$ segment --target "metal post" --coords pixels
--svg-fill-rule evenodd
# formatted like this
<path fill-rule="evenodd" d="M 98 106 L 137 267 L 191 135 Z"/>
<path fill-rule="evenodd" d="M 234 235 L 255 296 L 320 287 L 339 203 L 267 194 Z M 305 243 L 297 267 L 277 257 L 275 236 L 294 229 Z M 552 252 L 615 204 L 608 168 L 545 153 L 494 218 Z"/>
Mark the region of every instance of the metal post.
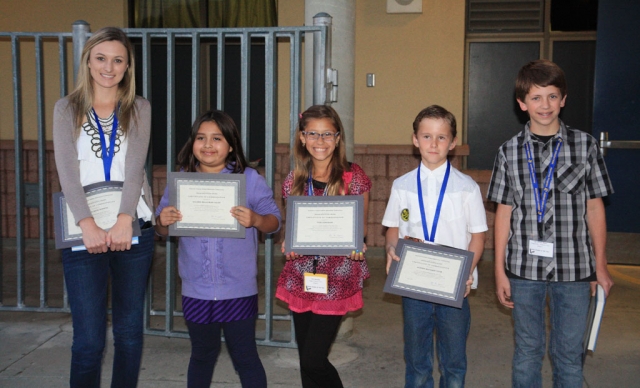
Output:
<path fill-rule="evenodd" d="M 248 32 L 244 31 L 242 35 L 241 42 L 241 121 L 240 125 L 242 145 L 246 159 L 250 161 L 250 125 L 249 121 L 250 109 L 250 72 L 251 50 L 251 38 Z"/>
<path fill-rule="evenodd" d="M 314 32 L 313 47 L 314 52 L 313 59 L 313 105 L 319 105 L 329 102 L 327 88 L 327 70 L 331 65 L 331 32 L 332 18 L 328 13 L 320 12 L 313 17 L 313 26 L 327 26 L 324 34 L 321 32 Z"/>
<path fill-rule="evenodd" d="M 302 47 L 302 32 L 296 31 L 292 36 L 291 40 L 290 53 L 291 60 L 290 65 L 290 119 L 290 136 L 289 140 L 291 152 L 289 158 L 290 169 L 292 170 L 294 166 L 294 159 L 293 152 L 295 141 L 295 137 L 298 136 L 296 129 L 299 119 L 302 97 L 301 98 L 302 72 L 302 63 L 301 59 Z"/>
<path fill-rule="evenodd" d="M 277 108 L 277 91 L 275 87 L 277 80 L 277 47 L 275 33 L 270 33 L 265 39 L 265 81 L 266 85 L 274 85 L 274 87 L 265 87 L 265 176 L 268 186 L 273 190 L 275 178 L 275 143 L 277 132 L 276 128 Z M 265 240 L 265 341 L 272 341 L 273 333 L 273 299 L 274 295 L 273 288 L 273 260 L 274 254 L 273 237 L 268 234 Z"/>
<path fill-rule="evenodd" d="M 83 50 L 83 49 L 87 39 L 90 33 L 90 24 L 83 20 L 78 20 L 72 24 L 72 28 L 74 60 L 74 86 L 76 82 Z"/>
<path fill-rule="evenodd" d="M 46 196 L 47 192 L 46 171 L 46 137 L 45 124 L 44 101 L 44 84 L 43 75 L 44 71 L 43 62 L 43 42 L 41 37 L 37 36 L 35 40 L 36 66 L 36 99 L 38 142 L 38 184 L 39 234 L 40 266 L 40 308 L 47 307 L 48 301 L 47 293 L 48 293 L 47 259 L 48 255 L 47 234 L 47 205 Z"/>
<path fill-rule="evenodd" d="M 175 34 L 169 31 L 167 34 L 167 160 L 167 173 L 175 170 L 175 129 L 176 125 L 175 118 L 175 100 L 174 96 L 175 84 Z M 165 304 L 165 333 L 170 333 L 173 329 L 174 324 L 173 320 L 175 304 L 175 297 L 174 293 L 176 281 L 175 280 L 175 270 L 174 266 L 175 260 L 175 245 L 171 238 L 167 238 L 166 243 L 166 251 Z"/>
<path fill-rule="evenodd" d="M 20 308 L 24 308 L 25 274 L 24 264 L 25 252 L 24 219 L 24 204 L 25 200 L 24 185 L 23 160 L 22 105 L 22 94 L 20 48 L 19 38 L 16 36 L 12 36 L 11 44 L 12 46 L 12 68 L 14 107 L 14 150 L 16 205 L 16 253 L 17 257 L 16 266 L 16 306 Z"/>

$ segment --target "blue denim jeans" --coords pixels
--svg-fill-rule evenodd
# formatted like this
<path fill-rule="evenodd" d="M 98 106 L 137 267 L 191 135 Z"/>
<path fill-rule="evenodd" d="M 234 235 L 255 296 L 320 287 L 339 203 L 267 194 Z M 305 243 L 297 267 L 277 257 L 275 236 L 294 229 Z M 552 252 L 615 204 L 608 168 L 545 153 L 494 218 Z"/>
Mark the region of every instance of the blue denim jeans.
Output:
<path fill-rule="evenodd" d="M 590 282 L 551 282 L 510 279 L 511 291 L 511 298 L 514 303 L 513 315 L 515 336 L 515 348 L 512 371 L 512 386 L 529 388 L 542 387 L 541 369 L 546 346 L 546 324 L 545 320 L 547 297 L 549 302 L 551 332 L 550 333 L 549 353 L 552 362 L 554 387 L 570 388 L 583 386 L 582 363 L 583 341 L 590 299 Z"/>
<path fill-rule="evenodd" d="M 111 294 L 112 322 L 115 348 L 112 375 L 112 387 L 135 387 L 137 384 L 142 351 L 144 298 L 148 276 L 153 256 L 154 242 L 154 228 L 142 229 L 142 234 L 139 238 L 139 244 L 133 245 L 130 251 L 90 254 L 86 251 L 72 252 L 70 248 L 62 250 L 62 256 L 65 280 L 73 323 L 73 337 L 70 382 L 70 387 L 99 387 L 102 361 L 105 345 L 106 334 L 108 281 L 109 277 L 111 281 Z"/>
<path fill-rule="evenodd" d="M 466 353 L 466 342 L 470 326 L 470 310 L 468 302 L 465 298 L 461 309 L 404 297 L 403 298 L 404 336 L 404 353 L 406 365 L 405 382 L 405 388 L 423 387 L 434 388 L 433 369 L 433 335 L 435 329 L 436 337 L 436 346 L 440 375 L 439 387 L 464 387 L 467 366 Z"/>

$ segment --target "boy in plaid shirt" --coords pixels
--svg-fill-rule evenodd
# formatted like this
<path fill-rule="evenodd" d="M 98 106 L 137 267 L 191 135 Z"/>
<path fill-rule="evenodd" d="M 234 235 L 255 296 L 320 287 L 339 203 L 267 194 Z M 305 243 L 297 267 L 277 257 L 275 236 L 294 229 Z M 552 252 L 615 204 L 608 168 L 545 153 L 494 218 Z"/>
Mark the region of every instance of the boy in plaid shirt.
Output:
<path fill-rule="evenodd" d="M 495 263 L 496 291 L 501 304 L 513 310 L 515 337 L 512 377 L 514 387 L 542 387 L 541 370 L 546 344 L 545 308 L 548 295 L 551 316 L 550 351 L 553 367 L 554 386 L 569 387 L 582 387 L 582 372 L 583 334 L 586 329 L 590 292 L 595 293 L 596 284 L 602 285 L 607 296 L 613 282 L 607 269 L 605 212 L 602 198 L 614 192 L 597 142 L 591 135 L 568 127 L 557 117 L 565 103 L 567 87 L 563 71 L 554 63 L 547 60 L 538 60 L 529 63 L 520 70 L 516 82 L 516 96 L 520 108 L 529 114 L 530 120 L 522 131 L 501 146 L 496 157 L 487 197 L 497 203 L 495 226 Z"/>

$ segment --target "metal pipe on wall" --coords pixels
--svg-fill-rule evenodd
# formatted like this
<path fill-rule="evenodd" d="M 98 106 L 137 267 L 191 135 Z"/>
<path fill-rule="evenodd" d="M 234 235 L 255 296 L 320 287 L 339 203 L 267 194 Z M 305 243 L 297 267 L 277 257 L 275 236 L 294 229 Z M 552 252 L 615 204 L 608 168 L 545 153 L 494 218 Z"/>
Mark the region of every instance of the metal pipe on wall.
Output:
<path fill-rule="evenodd" d="M 340 80 L 337 101 L 331 104 L 340 116 L 345 132 L 343 139 L 346 146 L 348 160 L 353 161 L 354 149 L 354 130 L 355 68 L 355 17 L 356 7 L 355 0 L 305 0 L 305 25 L 312 25 L 314 16 L 323 12 L 329 14 L 332 18 L 332 26 L 330 35 L 335 37 L 331 39 L 331 52 L 327 55 L 332 59 L 328 67 L 336 69 Z M 312 71 L 313 47 L 311 33 L 305 37 L 305 59 L 306 63 L 305 80 L 305 107 L 310 106 L 313 100 L 312 80 L 313 75 Z"/>

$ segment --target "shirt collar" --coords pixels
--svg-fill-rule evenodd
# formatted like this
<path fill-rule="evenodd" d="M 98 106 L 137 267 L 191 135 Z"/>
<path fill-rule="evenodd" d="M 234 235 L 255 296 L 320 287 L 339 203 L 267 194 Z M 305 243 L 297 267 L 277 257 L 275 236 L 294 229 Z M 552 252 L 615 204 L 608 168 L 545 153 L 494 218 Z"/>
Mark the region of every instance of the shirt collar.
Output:
<path fill-rule="evenodd" d="M 566 144 L 567 134 L 568 134 L 567 129 L 565 125 L 561 119 L 557 119 L 559 120 L 560 127 L 557 133 L 553 136 L 553 140 L 561 138 Z M 530 121 L 526 123 L 521 142 L 522 140 L 521 146 L 528 142 L 531 143 L 534 139 L 533 135 L 530 129 Z"/>
<path fill-rule="evenodd" d="M 427 177 L 432 176 L 436 177 L 437 178 L 443 178 L 446 172 L 447 164 L 446 162 L 441 165 L 434 170 L 431 170 L 425 166 L 421 161 L 420 163 L 420 168 L 421 180 Z"/>

